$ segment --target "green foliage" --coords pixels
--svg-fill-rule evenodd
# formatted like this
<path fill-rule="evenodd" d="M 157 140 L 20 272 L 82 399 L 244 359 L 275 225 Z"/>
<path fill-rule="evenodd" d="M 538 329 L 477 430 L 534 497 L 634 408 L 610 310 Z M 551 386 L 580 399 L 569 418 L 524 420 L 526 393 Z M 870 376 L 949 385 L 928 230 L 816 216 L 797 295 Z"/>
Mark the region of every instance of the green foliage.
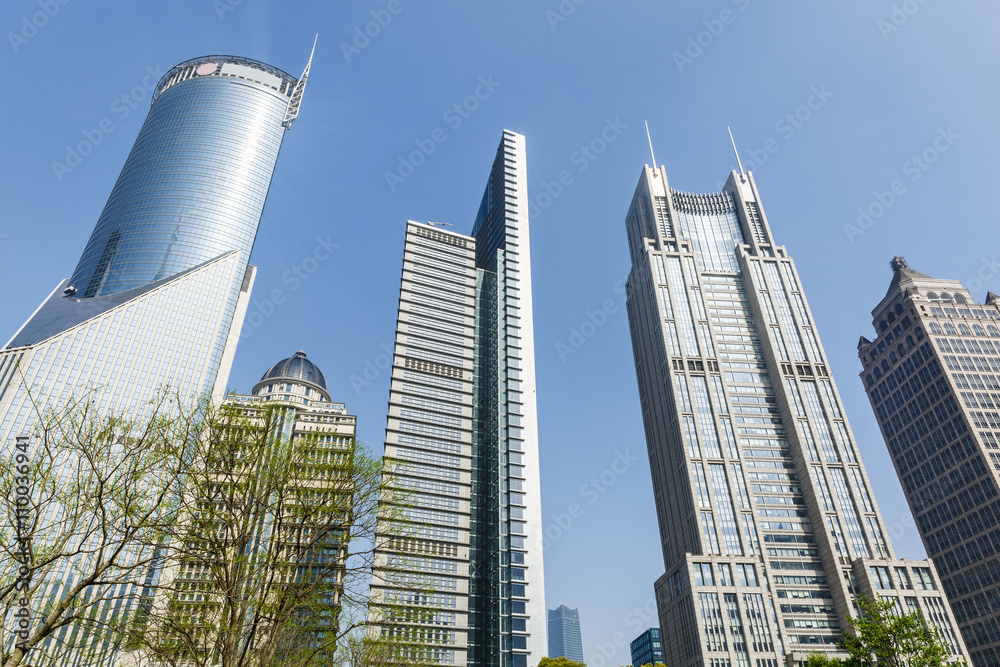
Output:
<path fill-rule="evenodd" d="M 951 655 L 951 651 L 936 629 L 925 623 L 920 613 L 899 614 L 895 600 L 878 600 L 862 596 L 855 601 L 860 613 L 858 618 L 848 620 L 852 632 L 845 635 L 842 647 L 849 655 L 847 659 L 841 660 L 817 653 L 809 656 L 805 667 L 924 667 L 944 667 Z M 963 660 L 952 664 L 964 664 Z"/>
<path fill-rule="evenodd" d="M 538 663 L 538 667 L 586 667 L 585 663 L 581 663 L 570 660 L 564 657 L 559 657 L 553 658 L 545 657 Z"/>

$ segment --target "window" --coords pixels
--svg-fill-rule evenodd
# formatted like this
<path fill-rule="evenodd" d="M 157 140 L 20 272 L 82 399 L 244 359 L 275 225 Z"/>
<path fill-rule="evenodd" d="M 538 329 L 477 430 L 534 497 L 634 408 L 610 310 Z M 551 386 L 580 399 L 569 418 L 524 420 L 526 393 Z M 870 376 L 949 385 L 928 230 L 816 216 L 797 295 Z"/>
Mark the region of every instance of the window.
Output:
<path fill-rule="evenodd" d="M 721 563 L 718 565 L 719 577 L 719 585 L 724 586 L 734 586 L 731 565 L 727 563 Z"/>
<path fill-rule="evenodd" d="M 936 590 L 929 568 L 915 567 L 913 571 L 916 581 L 916 588 L 920 590 Z"/>
<path fill-rule="evenodd" d="M 894 567 L 895 572 L 897 588 L 901 590 L 909 590 L 913 589 L 909 576 L 905 567 Z"/>
<path fill-rule="evenodd" d="M 714 581 L 711 563 L 694 563 L 693 565 L 695 578 L 695 585 L 700 586 L 714 586 Z"/>
<path fill-rule="evenodd" d="M 736 564 L 739 580 L 739 585 L 745 587 L 757 586 L 757 582 L 755 572 L 755 566 L 752 564 Z"/>
<path fill-rule="evenodd" d="M 870 568 L 873 581 L 878 589 L 893 589 L 892 581 L 891 581 L 887 567 L 879 566 L 873 566 Z"/>

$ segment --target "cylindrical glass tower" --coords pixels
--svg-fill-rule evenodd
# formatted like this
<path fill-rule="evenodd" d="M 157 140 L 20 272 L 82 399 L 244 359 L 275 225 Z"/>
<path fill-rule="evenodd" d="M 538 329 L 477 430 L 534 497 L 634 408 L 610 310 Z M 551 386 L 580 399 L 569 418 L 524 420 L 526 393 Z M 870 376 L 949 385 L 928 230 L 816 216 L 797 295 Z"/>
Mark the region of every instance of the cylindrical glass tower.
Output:
<path fill-rule="evenodd" d="M 301 89 L 294 77 L 265 63 L 231 56 L 206 56 L 175 65 L 159 82 L 147 117 L 71 280 L 78 299 L 106 295 L 145 285 L 193 267 L 233 249 L 242 249 L 247 262 L 252 248 L 284 132 L 296 112 Z"/>

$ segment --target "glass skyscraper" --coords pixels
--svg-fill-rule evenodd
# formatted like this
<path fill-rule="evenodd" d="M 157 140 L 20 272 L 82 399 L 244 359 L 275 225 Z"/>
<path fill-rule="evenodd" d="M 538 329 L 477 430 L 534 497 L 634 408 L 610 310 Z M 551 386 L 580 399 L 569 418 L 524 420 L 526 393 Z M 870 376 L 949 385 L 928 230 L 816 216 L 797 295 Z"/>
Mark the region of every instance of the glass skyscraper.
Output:
<path fill-rule="evenodd" d="M 373 580 L 374 619 L 382 626 L 384 635 L 399 641 L 403 660 L 457 665 L 532 667 L 546 654 L 546 637 L 529 239 L 524 136 L 504 130 L 471 236 L 411 221 L 406 226 L 402 276 L 389 402 L 385 455 L 393 471 L 386 482 L 405 496 L 401 507 L 386 506 L 385 532 L 380 535 Z"/>
<path fill-rule="evenodd" d="M 626 219 L 632 267 L 627 284 L 628 313 L 666 573 L 654 584 L 666 661 L 672 667 L 772 667 L 803 662 L 811 651 L 836 651 L 844 633 L 843 619 L 855 613 L 852 596 L 893 597 L 901 610 L 919 610 L 941 633 L 955 657 L 967 655 L 932 562 L 897 559 L 892 549 L 791 257 L 773 238 L 752 175 L 732 171 L 721 193 L 693 194 L 670 189 L 664 169 L 644 167 Z"/>
<path fill-rule="evenodd" d="M 873 341 L 862 336 L 857 349 L 863 365 L 861 376 L 925 547 L 941 575 L 944 588 L 975 667 L 1000 666 L 1000 436 L 1000 298 L 989 292 L 984 305 L 975 304 L 968 290 L 959 281 L 933 278 L 908 267 L 903 257 L 892 260 L 893 275 L 887 293 L 871 313 L 877 334 Z"/>
<path fill-rule="evenodd" d="M 563 657 L 576 662 L 583 662 L 583 655 L 579 613 L 578 609 L 572 609 L 561 604 L 557 609 L 548 610 L 548 630 L 549 658 Z"/>
<path fill-rule="evenodd" d="M 150 111 L 72 277 L 61 282 L 0 352 L 0 453 L 12 448 L 15 436 L 28 434 L 40 409 L 55 409 L 71 397 L 90 391 L 98 414 L 133 415 L 164 386 L 186 398 L 210 392 L 222 398 L 256 272 L 248 262 L 282 138 L 298 114 L 309 69 L 298 79 L 276 68 L 254 60 L 230 56 L 207 56 L 183 62 L 170 70 L 155 88 Z"/>

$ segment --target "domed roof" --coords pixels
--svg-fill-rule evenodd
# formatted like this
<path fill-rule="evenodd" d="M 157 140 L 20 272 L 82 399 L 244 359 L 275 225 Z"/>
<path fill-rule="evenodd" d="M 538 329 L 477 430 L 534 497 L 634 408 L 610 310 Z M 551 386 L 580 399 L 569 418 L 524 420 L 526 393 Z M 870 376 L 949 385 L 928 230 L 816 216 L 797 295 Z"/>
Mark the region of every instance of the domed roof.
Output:
<path fill-rule="evenodd" d="M 259 384 L 271 380 L 281 380 L 304 381 L 319 386 L 325 390 L 327 387 L 325 379 L 321 371 L 312 362 L 308 360 L 305 352 L 300 350 L 291 357 L 280 361 L 272 366 L 262 377 Z"/>

